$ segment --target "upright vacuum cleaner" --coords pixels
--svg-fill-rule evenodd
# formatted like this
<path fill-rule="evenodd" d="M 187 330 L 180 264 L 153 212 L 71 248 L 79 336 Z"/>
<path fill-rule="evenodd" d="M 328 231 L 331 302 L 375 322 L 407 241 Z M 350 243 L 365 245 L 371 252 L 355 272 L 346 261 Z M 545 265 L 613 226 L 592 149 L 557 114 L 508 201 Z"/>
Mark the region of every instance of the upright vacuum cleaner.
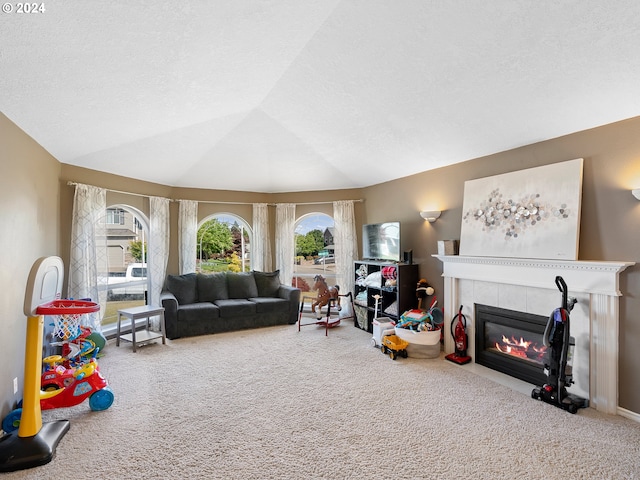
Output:
<path fill-rule="evenodd" d="M 462 312 L 462 306 L 460 306 L 459 310 L 452 320 L 450 328 L 452 337 L 453 337 L 455 345 L 455 352 L 445 356 L 445 359 L 458 364 L 461 365 L 471 362 L 471 357 L 467 355 L 468 339 L 466 331 L 466 318 Z"/>
<path fill-rule="evenodd" d="M 590 401 L 567 392 L 566 387 L 573 385 L 572 368 L 568 363 L 570 349 L 574 346 L 573 340 L 570 336 L 570 313 L 577 301 L 574 297 L 569 301 L 567 293 L 567 285 L 562 277 L 556 276 L 555 282 L 562 295 L 562 306 L 551 313 L 544 332 L 543 343 L 549 350 L 545 371 L 547 382 L 541 387 L 534 388 L 532 392 L 532 398 L 544 401 L 575 414 L 579 408 L 587 408 Z"/>

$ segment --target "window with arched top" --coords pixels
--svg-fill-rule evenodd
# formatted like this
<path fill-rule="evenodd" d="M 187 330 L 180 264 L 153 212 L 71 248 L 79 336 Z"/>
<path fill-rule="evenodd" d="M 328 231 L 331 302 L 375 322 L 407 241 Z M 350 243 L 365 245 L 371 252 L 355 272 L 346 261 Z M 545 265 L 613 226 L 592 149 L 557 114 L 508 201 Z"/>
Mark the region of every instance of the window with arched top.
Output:
<path fill-rule="evenodd" d="M 313 284 L 313 278 L 320 273 L 329 281 L 335 281 L 336 273 L 335 265 L 334 222 L 332 217 L 323 213 L 316 212 L 301 216 L 296 222 L 294 231 L 295 239 L 295 253 L 293 285 L 299 288 L 304 292 L 310 291 Z"/>
<path fill-rule="evenodd" d="M 231 271 L 239 272 L 251 270 L 250 258 L 252 238 L 252 231 L 246 221 L 236 215 L 228 213 L 216 213 L 205 218 L 199 224 L 196 239 L 196 272 L 208 272 Z"/>

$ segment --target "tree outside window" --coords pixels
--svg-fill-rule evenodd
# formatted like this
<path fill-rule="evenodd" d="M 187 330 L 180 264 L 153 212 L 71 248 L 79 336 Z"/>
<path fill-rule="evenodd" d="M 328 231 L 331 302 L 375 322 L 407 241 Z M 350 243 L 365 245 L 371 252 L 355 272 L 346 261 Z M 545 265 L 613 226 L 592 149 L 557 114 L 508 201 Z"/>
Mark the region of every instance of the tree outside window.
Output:
<path fill-rule="evenodd" d="M 130 255 L 134 258 L 136 262 L 142 263 L 146 263 L 147 259 L 147 246 L 146 242 L 144 242 L 137 240 L 139 241 L 129 241 L 129 251 Z"/>
<path fill-rule="evenodd" d="M 317 228 L 304 234 L 296 234 L 296 257 L 304 257 L 317 256 L 319 252 L 323 250 L 325 246 L 323 232 Z"/>
<path fill-rule="evenodd" d="M 246 271 L 250 269 L 249 260 L 250 232 L 242 220 L 232 215 L 217 215 L 200 224 L 197 234 L 197 271 L 202 272 L 237 271 Z"/>

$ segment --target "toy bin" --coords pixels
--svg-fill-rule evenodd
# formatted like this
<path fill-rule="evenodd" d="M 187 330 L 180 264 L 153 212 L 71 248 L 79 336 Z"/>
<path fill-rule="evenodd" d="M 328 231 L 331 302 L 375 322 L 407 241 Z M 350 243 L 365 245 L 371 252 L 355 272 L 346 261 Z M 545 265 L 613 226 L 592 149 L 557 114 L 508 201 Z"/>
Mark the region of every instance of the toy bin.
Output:
<path fill-rule="evenodd" d="M 418 332 L 413 330 L 403 328 L 395 327 L 395 334 L 402 339 L 410 343 L 407 349 L 408 356 L 411 358 L 436 358 L 440 356 L 441 349 L 440 342 L 442 329 Z"/>
<path fill-rule="evenodd" d="M 373 336 L 371 339 L 371 343 L 373 347 L 379 347 L 382 343 L 382 336 L 386 334 L 394 334 L 394 325 L 386 316 L 381 318 L 377 318 L 372 321 L 373 329 Z"/>
<path fill-rule="evenodd" d="M 361 329 L 365 330 L 369 330 L 368 309 L 365 307 L 354 304 L 355 321 L 355 325 Z"/>

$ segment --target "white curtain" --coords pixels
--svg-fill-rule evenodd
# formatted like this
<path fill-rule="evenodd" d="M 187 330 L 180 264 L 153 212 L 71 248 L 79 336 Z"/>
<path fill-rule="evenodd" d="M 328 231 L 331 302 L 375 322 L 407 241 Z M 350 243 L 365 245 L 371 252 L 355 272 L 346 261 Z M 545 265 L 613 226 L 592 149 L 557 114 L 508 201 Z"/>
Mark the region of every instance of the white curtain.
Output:
<path fill-rule="evenodd" d="M 251 263 L 253 270 L 268 272 L 272 270 L 272 254 L 270 240 L 268 203 L 253 203 L 253 243 L 251 247 L 252 256 Z"/>
<path fill-rule="evenodd" d="M 358 249 L 354 209 L 354 202 L 350 200 L 338 201 L 333 203 L 335 259 L 337 282 L 341 289 L 341 293 L 353 292 L 355 279 L 354 262 L 358 256 Z"/>
<path fill-rule="evenodd" d="M 77 184 L 75 188 L 72 215 L 71 242 L 70 261 L 68 279 L 68 297 L 78 299 L 88 298 L 92 301 L 100 304 L 101 309 L 99 314 L 83 315 L 81 319 L 81 324 L 89 327 L 96 331 L 101 331 L 101 321 L 107 301 L 108 263 L 105 220 L 106 214 L 106 193 L 105 189 L 87 185 Z"/>
<path fill-rule="evenodd" d="M 277 204 L 276 209 L 276 268 L 280 270 L 280 277 L 281 283 L 291 286 L 294 267 L 295 243 L 294 235 L 295 221 L 295 204 Z"/>
<path fill-rule="evenodd" d="M 148 269 L 150 284 L 148 303 L 153 306 L 160 306 L 160 295 L 165 280 L 169 248 L 169 199 L 158 197 L 149 197 L 150 205 L 150 223 L 148 255 Z"/>
<path fill-rule="evenodd" d="M 179 248 L 178 254 L 179 260 L 179 274 L 184 274 L 196 272 L 197 245 L 197 218 L 198 202 L 191 200 L 179 200 L 178 236 Z"/>

